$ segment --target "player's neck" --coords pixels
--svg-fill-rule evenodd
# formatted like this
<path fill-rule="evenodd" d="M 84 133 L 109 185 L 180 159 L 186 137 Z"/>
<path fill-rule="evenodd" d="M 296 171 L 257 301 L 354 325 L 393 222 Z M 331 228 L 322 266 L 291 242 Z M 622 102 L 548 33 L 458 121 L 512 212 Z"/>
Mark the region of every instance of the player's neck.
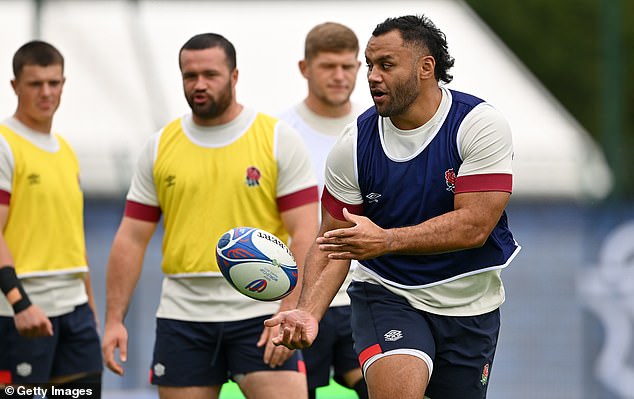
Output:
<path fill-rule="evenodd" d="M 334 118 L 338 118 L 343 117 L 349 114 L 352 110 L 352 105 L 349 100 L 341 104 L 331 104 L 323 102 L 309 96 L 304 101 L 304 103 L 309 110 L 318 115 L 323 117 Z"/>
<path fill-rule="evenodd" d="M 50 119 L 39 120 L 34 118 L 28 117 L 29 116 L 17 111 L 13 116 L 13 117 L 21 123 L 30 129 L 39 133 L 46 134 L 50 134 L 52 127 L 52 118 Z"/>

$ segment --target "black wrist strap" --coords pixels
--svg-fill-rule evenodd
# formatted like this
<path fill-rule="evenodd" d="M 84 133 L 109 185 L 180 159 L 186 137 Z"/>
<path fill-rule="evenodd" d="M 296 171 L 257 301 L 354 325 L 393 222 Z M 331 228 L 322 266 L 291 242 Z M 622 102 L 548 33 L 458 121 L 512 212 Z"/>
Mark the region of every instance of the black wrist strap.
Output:
<path fill-rule="evenodd" d="M 31 303 L 18 278 L 15 272 L 15 268 L 9 265 L 7 266 L 0 267 L 0 289 L 5 296 L 14 288 L 17 288 L 21 296 L 19 300 L 12 304 L 15 315 L 29 307 Z"/>
<path fill-rule="evenodd" d="M 15 272 L 15 268 L 11 265 L 8 265 L 0 267 L 0 289 L 5 296 L 13 288 L 20 285 L 20 282 Z"/>
<path fill-rule="evenodd" d="M 21 285 L 17 287 L 21 295 L 21 299 L 11 305 L 14 311 L 14 315 L 24 310 L 30 306 L 31 306 L 31 302 L 28 296 Z"/>

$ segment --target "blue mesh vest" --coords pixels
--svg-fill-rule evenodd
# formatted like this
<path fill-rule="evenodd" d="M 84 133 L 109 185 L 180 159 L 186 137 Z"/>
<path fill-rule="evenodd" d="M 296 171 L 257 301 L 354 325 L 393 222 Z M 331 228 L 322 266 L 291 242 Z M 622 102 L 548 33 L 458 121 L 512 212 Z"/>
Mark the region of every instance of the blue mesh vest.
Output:
<path fill-rule="evenodd" d="M 379 131 L 380 119 L 373 106 L 357 119 L 358 134 L 357 143 L 357 167 L 359 186 L 364 200 L 363 205 L 364 215 L 383 228 L 394 228 L 416 225 L 454 209 L 454 181 L 462 162 L 457 149 L 457 133 L 465 116 L 483 100 L 464 93 L 452 91 L 452 104 L 447 117 L 435 136 L 417 156 L 406 161 L 394 161 L 384 153 Z M 504 213 L 483 247 L 441 254 L 425 255 L 401 255 L 391 254 L 360 262 L 364 267 L 372 270 L 388 283 L 401 287 L 416 288 L 432 286 L 464 276 L 505 267 L 518 248 L 507 224 L 507 217 Z"/>

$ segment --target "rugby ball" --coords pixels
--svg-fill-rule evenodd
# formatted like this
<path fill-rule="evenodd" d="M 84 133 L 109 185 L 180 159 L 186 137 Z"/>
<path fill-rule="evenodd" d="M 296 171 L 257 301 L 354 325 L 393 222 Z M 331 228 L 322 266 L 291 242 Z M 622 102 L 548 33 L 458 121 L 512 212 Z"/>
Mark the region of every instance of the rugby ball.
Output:
<path fill-rule="evenodd" d="M 216 257 L 219 269 L 227 281 L 239 292 L 254 299 L 265 301 L 272 301 L 280 299 L 290 294 L 297 284 L 298 272 L 295 260 L 289 248 L 278 237 L 261 229 L 250 227 L 236 227 L 226 232 L 219 238 L 216 248 Z"/>

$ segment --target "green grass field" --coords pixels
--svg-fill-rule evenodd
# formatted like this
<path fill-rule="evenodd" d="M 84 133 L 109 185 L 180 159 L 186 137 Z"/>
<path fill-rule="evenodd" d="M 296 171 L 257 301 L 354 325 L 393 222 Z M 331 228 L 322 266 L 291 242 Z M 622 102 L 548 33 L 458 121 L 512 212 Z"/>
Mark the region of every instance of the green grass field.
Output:
<path fill-rule="evenodd" d="M 330 385 L 328 386 L 317 389 L 317 399 L 358 399 L 354 391 L 343 387 L 331 380 Z M 224 385 L 219 399 L 245 399 L 236 383 L 231 382 Z"/>

